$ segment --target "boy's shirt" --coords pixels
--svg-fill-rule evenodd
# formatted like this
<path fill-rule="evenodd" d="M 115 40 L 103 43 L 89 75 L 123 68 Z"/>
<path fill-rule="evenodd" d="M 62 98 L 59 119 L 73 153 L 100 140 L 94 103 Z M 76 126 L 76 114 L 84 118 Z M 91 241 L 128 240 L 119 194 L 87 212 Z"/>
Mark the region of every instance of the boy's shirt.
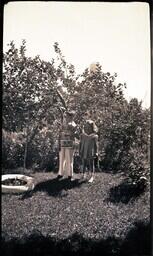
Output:
<path fill-rule="evenodd" d="M 60 133 L 59 140 L 60 147 L 73 148 L 74 148 L 76 132 L 76 125 L 74 121 L 67 123 L 66 125 L 65 122 L 62 126 Z"/>

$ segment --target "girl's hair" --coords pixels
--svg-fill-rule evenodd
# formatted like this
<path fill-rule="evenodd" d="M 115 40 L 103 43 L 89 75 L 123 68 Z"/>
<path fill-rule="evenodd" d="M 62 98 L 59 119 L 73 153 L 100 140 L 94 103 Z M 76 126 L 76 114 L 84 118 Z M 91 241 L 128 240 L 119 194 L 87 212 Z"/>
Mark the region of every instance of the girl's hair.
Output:
<path fill-rule="evenodd" d="M 98 131 L 97 126 L 96 126 L 94 121 L 90 120 L 86 120 L 84 126 L 84 128 L 86 124 L 89 124 L 92 128 L 92 132 L 97 132 Z M 84 130 L 84 129 L 83 128 L 83 130 Z"/>

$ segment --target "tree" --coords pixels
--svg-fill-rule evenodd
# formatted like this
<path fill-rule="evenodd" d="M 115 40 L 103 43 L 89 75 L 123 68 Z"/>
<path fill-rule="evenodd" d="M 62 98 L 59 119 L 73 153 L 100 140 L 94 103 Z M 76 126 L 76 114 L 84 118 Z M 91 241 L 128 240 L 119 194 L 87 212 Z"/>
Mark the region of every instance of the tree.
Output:
<path fill-rule="evenodd" d="M 97 125 L 99 130 L 100 150 L 104 150 L 104 141 L 106 141 L 108 136 L 109 130 L 107 127 L 111 127 L 113 123 L 121 114 L 122 110 L 127 103 L 124 98 L 123 91 L 123 87 L 126 86 L 122 84 L 116 85 L 115 82 L 116 74 L 112 75 L 108 72 L 104 73 L 100 64 L 97 64 L 96 72 L 90 73 L 88 68 L 85 70 L 81 77 L 81 81 L 78 81 L 75 88 L 73 106 L 77 114 L 77 122 L 82 126 L 83 119 L 87 117 L 93 119 Z"/>
<path fill-rule="evenodd" d="M 51 63 L 41 60 L 39 56 L 37 56 L 34 58 L 26 57 L 26 42 L 24 39 L 19 50 L 15 47 L 14 41 L 10 42 L 9 49 L 3 56 L 3 128 L 8 131 L 18 132 L 20 131 L 24 131 L 26 139 L 25 149 L 24 166 L 26 166 L 26 163 L 28 147 L 42 125 L 46 119 L 48 124 L 52 125 L 55 119 L 55 116 L 60 118 L 60 113 L 59 111 L 60 107 L 64 105 L 64 101 L 62 96 L 58 90 L 58 79 L 57 75 L 58 71 L 54 66 L 54 59 Z"/>

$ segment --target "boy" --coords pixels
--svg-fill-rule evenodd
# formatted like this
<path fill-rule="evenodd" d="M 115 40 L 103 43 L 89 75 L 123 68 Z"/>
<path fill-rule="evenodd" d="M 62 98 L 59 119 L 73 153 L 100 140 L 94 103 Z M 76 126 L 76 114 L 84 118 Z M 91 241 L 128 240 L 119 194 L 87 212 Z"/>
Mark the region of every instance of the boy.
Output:
<path fill-rule="evenodd" d="M 59 136 L 59 170 L 57 178 L 59 179 L 63 177 L 65 170 L 66 172 L 66 176 L 68 176 L 68 179 L 72 181 L 73 179 L 73 168 L 74 150 L 75 145 L 76 129 L 76 125 L 74 121 L 73 120 L 74 112 L 66 111 L 64 114 L 63 118 L 63 122 L 61 128 Z"/>

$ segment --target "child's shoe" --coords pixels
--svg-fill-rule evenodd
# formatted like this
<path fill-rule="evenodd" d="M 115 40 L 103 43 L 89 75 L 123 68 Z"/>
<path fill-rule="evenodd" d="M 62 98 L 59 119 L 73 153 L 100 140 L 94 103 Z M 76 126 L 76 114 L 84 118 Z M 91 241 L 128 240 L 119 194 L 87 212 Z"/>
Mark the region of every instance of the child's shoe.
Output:
<path fill-rule="evenodd" d="M 63 178 L 63 176 L 62 175 L 58 175 L 56 178 L 57 180 L 58 178 L 58 180 Z"/>
<path fill-rule="evenodd" d="M 70 181 L 74 181 L 75 180 L 72 176 L 68 176 L 68 180 Z"/>
<path fill-rule="evenodd" d="M 92 183 L 94 179 L 93 176 L 89 179 L 89 181 L 87 182 Z"/>
<path fill-rule="evenodd" d="M 86 173 L 83 173 L 82 175 L 82 179 L 86 179 Z"/>

